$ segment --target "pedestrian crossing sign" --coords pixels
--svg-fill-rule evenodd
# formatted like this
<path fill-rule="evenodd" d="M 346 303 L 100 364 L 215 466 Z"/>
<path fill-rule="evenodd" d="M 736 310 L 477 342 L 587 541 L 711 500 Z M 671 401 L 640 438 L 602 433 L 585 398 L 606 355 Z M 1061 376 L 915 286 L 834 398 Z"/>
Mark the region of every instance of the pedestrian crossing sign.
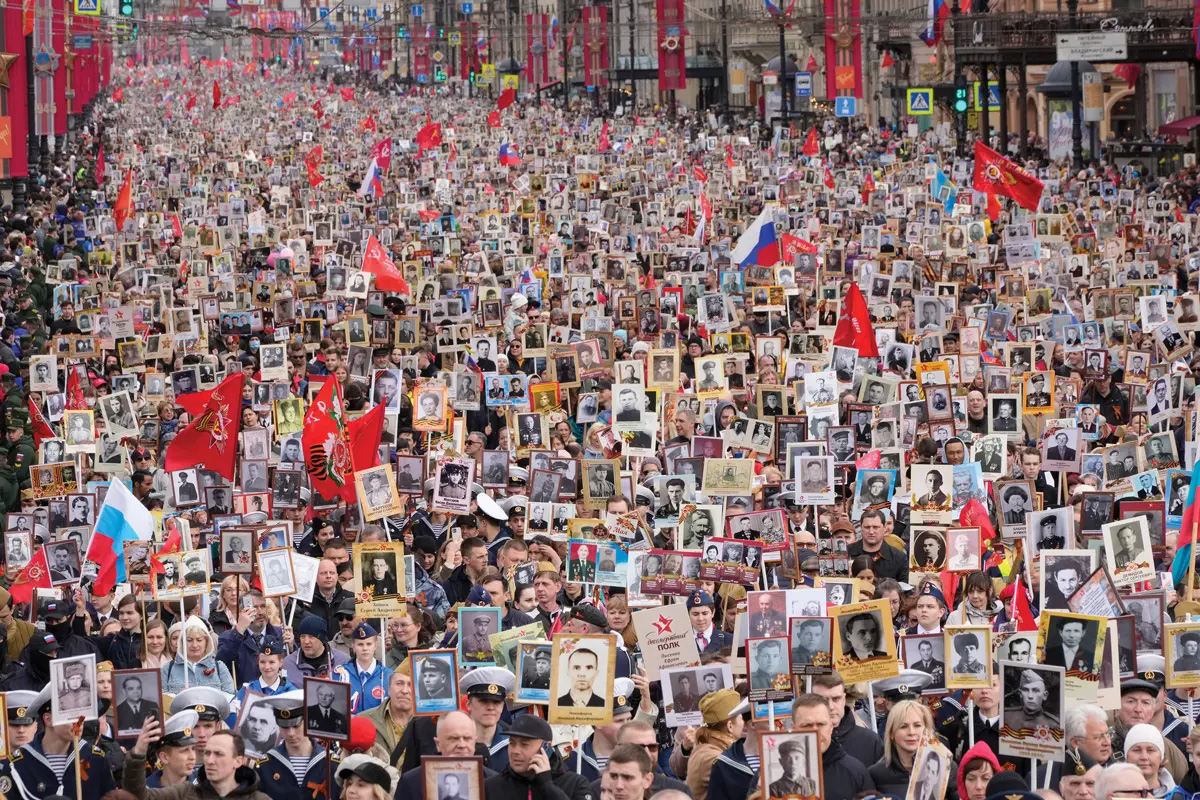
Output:
<path fill-rule="evenodd" d="M 998 111 L 1001 106 L 1001 99 L 998 81 L 988 81 L 988 104 L 987 109 L 990 111 Z M 973 108 L 977 110 L 981 107 L 981 81 L 974 81 L 972 94 L 973 104 Z"/>
<path fill-rule="evenodd" d="M 907 90 L 906 98 L 907 100 L 907 114 L 912 116 L 933 115 L 933 92 L 932 88 L 912 88 Z"/>
<path fill-rule="evenodd" d="M 100 9 L 100 0 L 74 0 L 74 13 L 77 15 L 82 15 L 99 16 L 101 12 Z"/>

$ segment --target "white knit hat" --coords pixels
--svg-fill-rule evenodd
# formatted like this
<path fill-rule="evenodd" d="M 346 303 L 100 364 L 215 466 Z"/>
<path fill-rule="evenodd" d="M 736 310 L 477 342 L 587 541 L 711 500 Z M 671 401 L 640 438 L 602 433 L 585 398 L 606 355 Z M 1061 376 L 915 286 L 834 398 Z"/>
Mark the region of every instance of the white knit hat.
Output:
<path fill-rule="evenodd" d="M 1139 723 L 1131 727 L 1126 735 L 1124 742 L 1124 753 L 1127 758 L 1131 748 L 1135 745 L 1141 743 L 1151 743 L 1159 750 L 1160 754 L 1165 757 L 1165 748 L 1163 736 L 1157 728 L 1149 724 Z"/>

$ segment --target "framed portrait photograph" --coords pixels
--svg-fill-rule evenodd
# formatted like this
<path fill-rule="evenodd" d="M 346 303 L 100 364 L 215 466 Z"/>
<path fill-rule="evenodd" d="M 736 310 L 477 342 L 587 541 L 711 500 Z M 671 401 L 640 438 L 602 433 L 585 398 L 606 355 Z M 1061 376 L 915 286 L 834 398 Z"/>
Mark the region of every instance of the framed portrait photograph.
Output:
<path fill-rule="evenodd" d="M 943 528 L 916 526 L 912 528 L 913 543 L 910 558 L 910 572 L 940 572 L 946 565 L 947 545 Z"/>
<path fill-rule="evenodd" d="M 10 569 L 18 569 L 27 565 L 32 558 L 33 548 L 33 534 L 31 530 L 10 530 L 4 532 L 4 540 L 5 566 Z M 13 515 L 9 515 L 9 519 L 11 523 Z"/>
<path fill-rule="evenodd" d="M 693 725 L 697 719 L 703 724 L 699 704 L 701 698 L 705 695 L 734 685 L 731 667 L 727 664 L 714 663 L 706 666 L 695 666 L 662 668 L 659 673 L 663 694 L 664 707 L 668 726 Z"/>
<path fill-rule="evenodd" d="M 277 549 L 261 550 L 256 551 L 258 567 L 264 597 L 273 597 L 293 595 L 297 590 L 292 561 L 292 549 L 286 547 Z"/>
<path fill-rule="evenodd" d="M 220 532 L 221 572 L 233 574 L 253 574 L 255 562 L 253 557 L 254 545 L 254 535 L 246 531 L 225 529 Z"/>
<path fill-rule="evenodd" d="M 337 741 L 349 741 L 350 733 L 349 721 L 351 714 L 351 688 L 349 683 L 310 677 L 303 682 L 304 700 L 304 730 L 306 735 L 318 739 L 325 739 Z"/>
<path fill-rule="evenodd" d="M 832 621 L 827 617 L 793 617 L 788 618 L 790 647 L 790 667 L 793 675 L 831 674 L 832 670 Z"/>
<path fill-rule="evenodd" d="M 357 543 L 353 554 L 357 560 L 353 584 L 357 604 L 370 605 L 371 609 L 368 615 L 390 616 L 403 613 L 405 604 L 405 584 L 403 568 L 404 551 L 403 542 L 389 541 L 383 542 Z"/>
<path fill-rule="evenodd" d="M 830 608 L 828 613 L 837 627 L 837 634 L 834 638 L 834 667 L 849 683 L 897 676 L 899 667 L 896 654 L 892 619 L 887 600 L 874 600 L 863 603 L 855 603 Z"/>
<path fill-rule="evenodd" d="M 459 664 L 465 667 L 493 666 L 496 662 L 490 636 L 501 632 L 502 624 L 503 610 L 497 607 L 464 607 L 459 611 Z"/>
<path fill-rule="evenodd" d="M 912 774 L 905 800 L 927 800 L 925 798 L 944 797 L 947 785 L 954 767 L 954 760 L 949 750 L 936 740 L 922 746 L 914 756 Z"/>
<path fill-rule="evenodd" d="M 930 676 L 931 682 L 922 691 L 922 695 L 937 695 L 946 692 L 946 639 L 942 632 L 928 634 L 913 634 L 902 636 L 900 641 L 905 668 L 922 672 Z"/>
<path fill-rule="evenodd" d="M 783 699 L 791 696 L 792 682 L 790 664 L 790 643 L 788 635 L 759 637 L 749 636 L 746 641 L 747 672 L 749 676 L 749 699 L 756 701 L 764 700 L 771 701 Z"/>
<path fill-rule="evenodd" d="M 1138 517 L 1103 524 L 1101 531 L 1105 545 L 1104 550 L 1105 562 L 1117 588 L 1131 588 L 1138 583 L 1151 580 L 1154 576 L 1154 559 L 1152 553 L 1150 535 L 1145 517 Z"/>
<path fill-rule="evenodd" d="M 420 431 L 431 432 L 444 431 L 446 426 L 445 414 L 446 410 L 447 387 L 438 385 L 431 385 L 425 384 L 414 390 L 414 411 L 413 428 Z"/>
<path fill-rule="evenodd" d="M 411 651 L 410 656 L 412 661 L 414 681 L 414 714 L 421 716 L 436 716 L 457 709 L 459 704 L 457 677 L 457 652 L 452 649 L 432 649 L 428 650 Z"/>
<path fill-rule="evenodd" d="M 161 671 L 157 669 L 131 669 L 114 671 L 112 675 L 113 697 L 113 706 L 115 717 L 116 738 L 136 738 L 140 735 L 143 724 L 148 719 L 155 719 L 162 723 L 161 697 Z"/>
<path fill-rule="evenodd" d="M 1103 645 L 1107 630 L 1105 617 L 1047 610 L 1039 616 L 1039 660 L 1042 664 L 1064 668 L 1067 698 L 1086 702 L 1094 686 L 1075 686 L 1074 684 L 1098 679 L 1103 653 Z"/>
<path fill-rule="evenodd" d="M 945 644 L 945 654 L 949 661 L 946 677 L 946 689 L 971 688 L 988 688 L 991 684 L 991 629 L 987 626 L 964 626 L 949 626 L 944 630 Z"/>
<path fill-rule="evenodd" d="M 1103 526 L 1113 520 L 1115 504 L 1115 494 L 1111 492 L 1092 491 L 1083 494 L 1080 522 L 1080 529 L 1082 534 L 1101 534 Z"/>
<path fill-rule="evenodd" d="M 1042 600 L 1040 609 L 1047 610 L 1071 611 L 1068 601 L 1095 570 L 1099 554 L 1085 549 L 1063 550 L 1041 550 L 1040 593 Z"/>
<path fill-rule="evenodd" d="M 760 773 L 761 795 L 764 800 L 790 800 L 794 798 L 825 798 L 820 744 L 816 730 L 795 730 L 790 732 L 758 731 L 758 744 L 761 761 Z"/>
<path fill-rule="evenodd" d="M 429 800 L 463 800 L 483 797 L 484 787 L 484 775 L 482 757 L 422 756 L 421 763 L 423 790 L 423 797 Z"/>
<path fill-rule="evenodd" d="M 1030 662 L 1001 661 L 1000 665 L 1001 683 L 1001 709 L 1002 725 L 999 743 L 1000 755 L 1061 761 L 1065 753 L 1065 738 L 1063 724 L 1066 707 L 1064 669 L 1060 666 L 1052 666 Z"/>
<path fill-rule="evenodd" d="M 182 578 L 181 583 L 182 592 L 186 596 L 202 594 L 208 592 L 210 577 L 213 571 L 209 562 L 209 549 L 184 551 L 181 555 Z"/>
<path fill-rule="evenodd" d="M 553 650 L 552 673 L 554 677 L 549 714 L 550 724 L 574 724 L 605 725 L 611 723 L 613 702 L 612 682 L 615 676 L 616 643 L 614 634 L 571 634 L 557 633 L 552 638 Z"/>
<path fill-rule="evenodd" d="M 30 361 L 30 387 L 32 391 L 41 392 L 58 392 L 58 379 L 57 358 L 53 355 L 45 355 L 43 356 L 31 356 Z"/>
<path fill-rule="evenodd" d="M 1028 526 L 1027 541 L 1029 558 L 1034 558 L 1044 550 L 1062 550 L 1074 546 L 1073 535 L 1074 522 L 1071 507 L 1062 507 L 1033 512 L 1027 516 Z"/>
<path fill-rule="evenodd" d="M 1167 623 L 1164 630 L 1166 677 L 1167 688 L 1180 688 L 1197 685 L 1200 681 L 1200 623 L 1194 622 Z"/>
<path fill-rule="evenodd" d="M 281 741 L 281 731 L 276 720 L 273 707 L 268 703 L 270 696 L 248 689 L 243 697 L 233 729 L 242 736 L 247 754 L 253 754 L 257 759 L 265 756 Z"/>
<path fill-rule="evenodd" d="M 450 514 L 464 514 L 468 512 L 471 500 L 470 488 L 474 480 L 475 461 L 471 458 L 458 458 L 446 457 L 437 460 L 434 475 L 435 479 L 432 508 Z"/>
<path fill-rule="evenodd" d="M 518 703 L 548 705 L 550 701 L 551 669 L 553 656 L 551 641 L 539 640 L 519 640 L 517 653 L 515 698 Z"/>
<path fill-rule="evenodd" d="M 54 689 L 51 693 L 51 725 L 70 725 L 81 719 L 85 721 L 98 719 L 97 687 L 95 679 L 97 660 L 93 653 L 86 655 L 52 659 L 49 664 L 50 670 L 50 682 Z"/>
<path fill-rule="evenodd" d="M 44 545 L 51 586 L 55 587 L 77 583 L 80 579 L 81 555 L 79 543 L 73 539 L 67 539 L 49 543 Z"/>
<path fill-rule="evenodd" d="M 364 520 L 369 522 L 401 512 L 403 507 L 392 476 L 392 464 L 384 464 L 355 472 L 355 482 L 357 495 Z"/>

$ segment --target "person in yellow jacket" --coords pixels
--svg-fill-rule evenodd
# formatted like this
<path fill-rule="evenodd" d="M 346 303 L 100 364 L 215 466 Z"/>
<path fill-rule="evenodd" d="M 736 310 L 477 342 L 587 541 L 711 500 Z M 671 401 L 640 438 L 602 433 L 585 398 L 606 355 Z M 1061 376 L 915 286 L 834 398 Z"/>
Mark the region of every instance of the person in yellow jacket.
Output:
<path fill-rule="evenodd" d="M 695 800 L 707 800 L 708 787 L 713 764 L 724 751 L 741 738 L 745 725 L 742 715 L 749 706 L 734 689 L 722 689 L 702 696 L 699 706 L 704 723 L 696 735 L 696 743 L 687 761 L 686 782 Z"/>

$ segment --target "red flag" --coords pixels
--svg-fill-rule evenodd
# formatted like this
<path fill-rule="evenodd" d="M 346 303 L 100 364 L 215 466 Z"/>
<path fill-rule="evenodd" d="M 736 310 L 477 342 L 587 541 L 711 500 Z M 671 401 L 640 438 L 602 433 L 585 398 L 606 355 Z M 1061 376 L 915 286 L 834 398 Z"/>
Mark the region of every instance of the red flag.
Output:
<path fill-rule="evenodd" d="M 316 115 L 318 119 L 322 119 L 324 115 L 323 107 L 320 100 L 317 100 L 311 107 L 311 109 Z"/>
<path fill-rule="evenodd" d="M 696 180 L 702 183 L 707 182 L 708 178 L 707 174 L 700 165 L 693 165 L 693 173 Z"/>
<path fill-rule="evenodd" d="M 212 107 L 214 111 L 219 108 L 221 103 L 222 91 L 218 82 L 214 81 L 212 89 Z"/>
<path fill-rule="evenodd" d="M 196 94 L 191 94 L 188 98 L 185 107 L 188 112 L 194 109 L 197 103 Z"/>
<path fill-rule="evenodd" d="M 805 71 L 810 72 L 817 72 L 819 68 L 818 63 L 815 58 L 811 53 L 806 63 Z"/>
<path fill-rule="evenodd" d="M 607 152 L 611 148 L 611 144 L 609 134 L 609 120 L 605 119 L 598 136 L 597 146 L 598 152 L 603 153 Z"/>
<path fill-rule="evenodd" d="M 27 401 L 29 415 L 32 426 L 32 432 L 35 448 L 39 448 L 42 440 L 55 438 L 56 434 L 43 415 L 31 397 Z"/>
<path fill-rule="evenodd" d="M 347 102 L 352 101 L 355 95 L 355 91 L 353 87 L 342 87 L 340 90 L 340 94 L 343 100 Z"/>
<path fill-rule="evenodd" d="M 995 530 L 990 521 L 986 507 L 977 499 L 971 498 L 960 511 L 959 524 L 964 527 L 977 527 L 980 531 L 982 547 L 987 547 L 989 542 L 995 538 Z"/>
<path fill-rule="evenodd" d="M 895 62 L 890 51 L 885 51 L 882 58 L 881 63 L 881 68 L 886 68 L 894 66 Z"/>
<path fill-rule="evenodd" d="M 16 579 L 8 588 L 14 603 L 19 604 L 27 604 L 31 602 L 37 588 L 51 588 L 51 582 L 44 547 L 39 547 L 32 560 L 21 570 Z"/>
<path fill-rule="evenodd" d="M 501 116 L 499 111 L 493 110 L 488 115 L 487 120 L 489 127 L 497 128 L 501 127 Z"/>
<path fill-rule="evenodd" d="M 1137 64 L 1127 63 L 1122 63 L 1113 68 L 1112 73 L 1114 77 L 1118 77 L 1126 82 L 1128 88 L 1133 89 L 1142 70 L 1141 66 Z"/>
<path fill-rule="evenodd" d="M 197 417 L 203 413 L 216 389 L 211 390 L 197 391 L 176 395 L 174 399 L 175 405 L 182 407 L 187 414 L 192 417 Z"/>
<path fill-rule="evenodd" d="M 178 434 L 167 449 L 163 466 L 166 471 L 171 472 L 198 466 L 214 471 L 231 481 L 235 479 L 235 465 L 241 421 L 241 400 L 245 373 L 239 372 L 227 378 L 213 390 L 202 413 Z"/>
<path fill-rule="evenodd" d="M 310 170 L 318 167 L 321 163 L 323 159 L 323 147 L 319 144 L 311 149 L 305 156 L 304 161 Z"/>
<path fill-rule="evenodd" d="M 834 189 L 836 185 L 831 171 L 827 165 L 824 169 L 824 173 L 823 184 L 830 189 Z"/>
<path fill-rule="evenodd" d="M 516 99 L 516 90 L 511 87 L 502 91 L 497 100 L 497 110 L 503 110 L 512 105 Z"/>
<path fill-rule="evenodd" d="M 852 283 L 843 302 L 833 340 L 834 345 L 856 348 L 860 357 L 879 357 L 878 350 L 866 302 L 857 284 Z"/>
<path fill-rule="evenodd" d="M 361 124 L 361 130 L 364 132 L 368 131 L 373 132 L 378 132 L 377 124 L 373 117 L 374 116 L 368 116 Z"/>
<path fill-rule="evenodd" d="M 161 559 L 162 556 L 180 552 L 182 543 L 181 534 L 178 527 L 169 520 L 164 524 L 170 526 L 170 532 L 167 537 L 162 548 L 156 553 L 151 555 L 149 561 L 149 571 L 151 575 L 160 574 L 165 572 Z"/>
<path fill-rule="evenodd" d="M 132 184 L 132 168 L 127 171 L 114 206 L 113 213 L 117 231 L 121 231 L 130 214 L 132 206 L 131 198 Z"/>
<path fill-rule="evenodd" d="M 403 294 L 410 294 L 409 286 L 375 237 L 370 235 L 364 250 L 362 270 L 375 276 L 375 284 L 377 289 Z"/>
<path fill-rule="evenodd" d="M 123 101 L 124 97 L 124 87 L 118 87 L 113 93 L 113 100 L 118 103 Z"/>
<path fill-rule="evenodd" d="M 977 140 L 974 149 L 974 165 L 973 188 L 977 191 L 1009 197 L 1026 210 L 1036 210 L 1045 185 L 1025 169 L 985 145 Z"/>
<path fill-rule="evenodd" d="M 731 169 L 735 167 L 735 162 L 733 156 L 732 144 L 727 144 L 725 150 L 726 148 L 726 164 L 727 168 Z"/>
<path fill-rule="evenodd" d="M 371 157 L 382 171 L 387 171 L 390 167 L 390 161 L 392 149 L 392 138 L 389 137 L 376 143 L 371 150 Z"/>
<path fill-rule="evenodd" d="M 802 151 L 805 156 L 815 156 L 819 154 L 819 143 L 816 129 L 813 127 L 808 132 Z"/>
<path fill-rule="evenodd" d="M 311 187 L 316 187 L 325 180 L 324 176 L 320 174 L 318 170 L 312 166 L 308 166 L 307 179 Z"/>
<path fill-rule="evenodd" d="M 1018 632 L 1038 630 L 1038 625 L 1031 608 L 1026 590 L 1022 587 L 1020 573 L 1014 583 L 1013 602 L 1013 614 Z"/>
<path fill-rule="evenodd" d="M 420 152 L 429 149 L 439 147 L 441 143 L 441 127 L 439 123 L 435 123 L 429 122 L 420 130 L 415 138 L 417 144 Z"/>
<path fill-rule="evenodd" d="M 354 472 L 340 383 L 335 380 L 326 380 L 305 416 L 302 440 L 306 464 L 313 490 L 326 500 L 333 500 L 340 497 L 348 503 L 355 501 Z"/>
<path fill-rule="evenodd" d="M 98 147 L 96 159 L 95 180 L 98 187 L 102 187 L 105 171 L 105 163 L 103 143 L 101 142 Z"/>
<path fill-rule="evenodd" d="M 998 222 L 1001 209 L 1001 205 L 996 195 L 992 193 L 987 193 L 987 212 L 989 219 L 993 222 Z"/>
<path fill-rule="evenodd" d="M 73 367 L 68 374 L 65 409 L 70 410 L 86 410 L 88 407 L 82 390 L 80 374 L 81 367 Z"/>
<path fill-rule="evenodd" d="M 351 421 L 348 425 L 352 465 L 356 472 L 373 467 L 378 465 L 378 449 L 384 427 L 386 404 L 379 404 L 374 406 L 365 414 Z"/>
<path fill-rule="evenodd" d="M 791 264 L 795 264 L 795 255 L 799 253 L 815 254 L 817 250 L 816 246 L 804 239 L 790 234 L 783 234 L 781 238 L 781 243 L 783 256 L 782 260 L 786 263 Z"/>

